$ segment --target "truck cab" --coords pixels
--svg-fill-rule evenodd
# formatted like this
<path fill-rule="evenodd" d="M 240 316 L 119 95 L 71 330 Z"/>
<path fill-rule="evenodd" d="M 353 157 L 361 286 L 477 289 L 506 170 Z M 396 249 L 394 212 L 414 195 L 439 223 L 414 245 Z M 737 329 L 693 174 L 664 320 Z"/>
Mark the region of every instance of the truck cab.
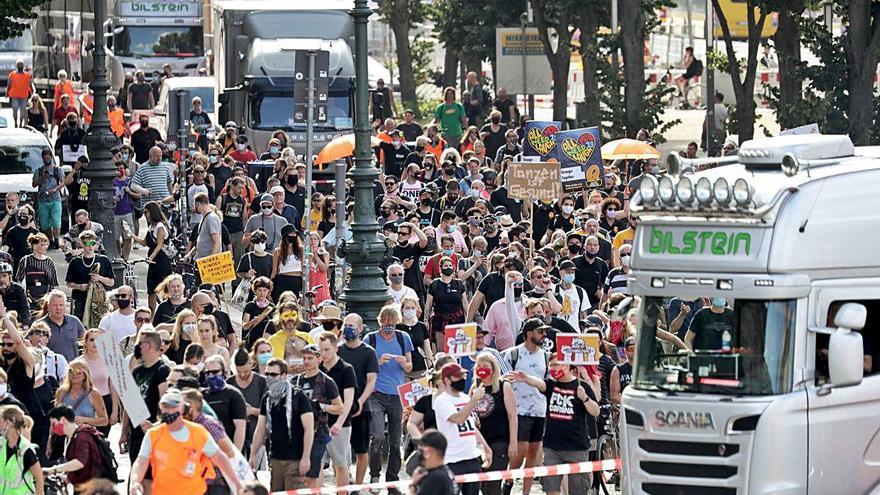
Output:
<path fill-rule="evenodd" d="M 644 179 L 630 206 L 637 221 L 629 288 L 640 299 L 633 378 L 622 397 L 621 432 L 624 494 L 812 494 L 877 492 L 880 481 L 880 267 L 877 256 L 880 227 L 880 148 L 855 148 L 847 136 L 809 135 L 759 139 L 744 143 L 737 156 L 715 159 L 710 163 L 671 158 L 668 174 Z M 657 328 L 678 334 L 690 347 L 689 352 L 677 352 L 656 340 Z M 679 173 L 682 168 L 698 169 L 707 164 L 715 167 L 699 173 Z"/>

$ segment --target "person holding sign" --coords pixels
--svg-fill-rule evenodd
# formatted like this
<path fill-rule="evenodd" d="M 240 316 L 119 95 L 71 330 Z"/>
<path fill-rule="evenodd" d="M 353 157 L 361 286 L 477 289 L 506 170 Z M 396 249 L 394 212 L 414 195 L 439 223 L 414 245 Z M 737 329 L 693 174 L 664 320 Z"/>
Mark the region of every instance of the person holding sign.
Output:
<path fill-rule="evenodd" d="M 575 366 L 559 363 L 552 357 L 550 364 L 550 379 L 540 379 L 517 369 L 508 375 L 516 384 L 526 384 L 540 391 L 546 398 L 546 416 L 553 421 L 547 421 L 544 436 L 544 465 L 551 465 L 584 462 L 589 461 L 590 438 L 597 438 L 596 418 L 600 411 L 595 395 L 591 387 L 581 382 L 576 376 Z M 591 473 L 568 474 L 568 493 L 572 495 L 586 495 L 591 485 Z M 561 476 L 549 476 L 542 479 L 543 490 L 549 495 L 558 495 L 561 490 Z"/>
<path fill-rule="evenodd" d="M 440 258 L 440 278 L 433 281 L 429 287 L 425 308 L 425 321 L 428 325 L 435 340 L 438 349 L 444 349 L 444 330 L 447 325 L 463 323 L 465 315 L 464 311 L 468 304 L 464 282 L 453 278 L 455 271 L 455 265 L 451 257 L 445 255 Z"/>
<path fill-rule="evenodd" d="M 492 453 L 492 461 L 487 470 L 494 471 L 507 469 L 510 458 L 516 455 L 518 427 L 516 411 L 516 401 L 513 389 L 510 383 L 503 379 L 500 361 L 492 353 L 484 352 L 477 355 L 474 371 L 476 378 L 475 388 L 485 388 L 485 397 L 478 402 L 475 411 L 480 420 L 479 431 L 490 446 Z M 501 495 L 501 481 L 483 482 L 481 490 L 484 495 Z"/>

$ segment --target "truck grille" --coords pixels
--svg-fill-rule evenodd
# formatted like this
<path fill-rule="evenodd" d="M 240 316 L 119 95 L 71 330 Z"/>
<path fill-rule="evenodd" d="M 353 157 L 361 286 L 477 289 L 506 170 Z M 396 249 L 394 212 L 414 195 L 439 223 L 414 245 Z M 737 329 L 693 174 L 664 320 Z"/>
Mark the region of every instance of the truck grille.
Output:
<path fill-rule="evenodd" d="M 736 466 L 712 465 L 690 464 L 662 462 L 642 461 L 640 464 L 641 468 L 646 472 L 653 475 L 703 478 L 724 479 L 729 478 L 735 475 L 737 471 Z"/>
<path fill-rule="evenodd" d="M 667 484 L 659 483 L 644 483 L 642 486 L 643 493 L 650 495 L 736 495 L 736 489 L 732 488 L 712 487 Z"/>
<path fill-rule="evenodd" d="M 737 495 L 737 488 L 710 486 L 716 483 L 727 484 L 740 474 L 738 466 L 729 464 L 726 460 L 740 453 L 741 445 L 732 443 L 702 442 L 647 439 L 638 439 L 638 446 L 646 454 L 638 464 L 639 470 L 651 481 L 640 484 L 642 493 L 653 495 Z M 667 456 L 688 456 L 690 462 L 683 462 L 679 458 L 671 462 Z M 693 480 L 696 484 L 681 484 L 685 479 Z M 660 482 L 663 478 L 669 479 L 668 483 Z M 699 458 L 704 458 L 706 462 L 701 462 Z"/>
<path fill-rule="evenodd" d="M 679 455 L 720 457 L 728 457 L 734 455 L 739 452 L 739 445 L 733 444 L 702 442 L 669 441 L 640 439 L 638 442 L 640 447 L 647 452 L 656 454 Z"/>

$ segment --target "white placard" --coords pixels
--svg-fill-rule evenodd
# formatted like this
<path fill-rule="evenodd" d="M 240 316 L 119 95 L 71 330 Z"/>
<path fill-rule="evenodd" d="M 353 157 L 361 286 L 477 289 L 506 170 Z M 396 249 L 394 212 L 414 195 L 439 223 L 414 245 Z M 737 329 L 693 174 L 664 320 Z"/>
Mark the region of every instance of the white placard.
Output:
<path fill-rule="evenodd" d="M 505 88 L 509 93 L 518 94 L 549 94 L 552 90 L 552 73 L 549 62 L 544 52 L 543 45 L 540 39 L 537 28 L 525 28 L 525 39 L 522 28 L 496 28 L 496 64 L 497 80 L 494 84 L 495 88 Z M 524 71 L 523 65 L 525 61 L 526 66 Z"/>
<path fill-rule="evenodd" d="M 115 342 L 111 332 L 105 332 L 96 339 L 97 350 L 102 359 L 107 365 L 111 381 L 119 396 L 123 406 L 134 428 L 149 419 L 150 415 L 140 390 L 137 386 L 119 347 Z"/>
<path fill-rule="evenodd" d="M 81 156 L 87 156 L 87 150 L 86 145 L 83 144 L 79 145 L 62 145 L 62 163 L 71 163 L 75 162 Z"/>
<path fill-rule="evenodd" d="M 819 127 L 817 123 L 809 124 L 790 129 L 782 130 L 779 135 L 781 136 L 790 135 L 798 135 L 821 134 Z"/>

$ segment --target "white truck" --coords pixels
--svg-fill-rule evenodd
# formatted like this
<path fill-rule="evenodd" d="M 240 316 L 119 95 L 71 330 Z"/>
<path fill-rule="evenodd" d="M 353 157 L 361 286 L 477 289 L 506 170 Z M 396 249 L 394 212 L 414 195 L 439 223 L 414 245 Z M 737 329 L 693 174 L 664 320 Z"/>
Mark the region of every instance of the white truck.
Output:
<path fill-rule="evenodd" d="M 670 159 L 670 174 L 643 180 L 630 208 L 638 220 L 629 288 L 640 299 L 634 374 L 622 397 L 621 426 L 624 494 L 787 494 L 878 493 L 880 489 L 880 333 L 880 147 L 855 148 L 847 136 L 809 135 L 752 140 L 743 144 L 737 156 L 715 159 L 715 168 L 694 174 L 675 174 L 676 170 L 702 164 Z M 677 353 L 659 344 L 655 337 L 657 327 L 676 332 L 692 345 L 691 352 Z"/>
<path fill-rule="evenodd" d="M 153 71 L 161 71 L 164 64 L 170 64 L 175 76 L 198 76 L 198 69 L 204 66 L 205 47 L 204 32 L 204 18 L 201 0 L 111 0 L 110 16 L 105 29 L 109 36 L 107 44 L 113 58 L 113 88 L 122 87 L 124 73 L 143 70 L 149 80 Z"/>

